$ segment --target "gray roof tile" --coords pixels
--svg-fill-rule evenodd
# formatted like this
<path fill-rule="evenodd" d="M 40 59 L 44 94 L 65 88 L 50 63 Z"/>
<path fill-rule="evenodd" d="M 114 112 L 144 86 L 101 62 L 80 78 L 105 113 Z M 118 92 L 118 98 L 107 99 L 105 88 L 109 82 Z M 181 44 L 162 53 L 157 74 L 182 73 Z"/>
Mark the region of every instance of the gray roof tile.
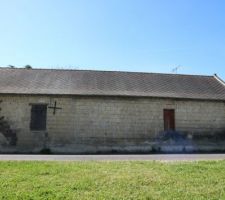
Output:
<path fill-rule="evenodd" d="M 76 70 L 37 69 L 22 69 L 0 68 L 0 94 L 43 94 L 66 95 L 96 95 L 119 96 L 134 96 L 157 97 L 183 98 L 194 99 L 225 100 L 225 85 L 221 82 L 216 77 L 212 76 L 185 75 L 169 74 L 147 73 L 128 72 L 106 71 Z"/>

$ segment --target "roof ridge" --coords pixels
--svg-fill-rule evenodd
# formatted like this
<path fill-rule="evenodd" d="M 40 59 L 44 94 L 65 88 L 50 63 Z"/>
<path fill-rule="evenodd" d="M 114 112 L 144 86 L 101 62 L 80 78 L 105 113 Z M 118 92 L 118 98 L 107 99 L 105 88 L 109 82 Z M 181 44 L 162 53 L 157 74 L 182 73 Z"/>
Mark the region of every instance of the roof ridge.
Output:
<path fill-rule="evenodd" d="M 84 71 L 95 72 L 112 73 L 130 73 L 147 74 L 154 74 L 165 75 L 182 76 L 190 76 L 207 77 L 215 77 L 215 75 L 208 75 L 192 74 L 178 74 L 168 73 L 152 72 L 143 72 L 127 71 L 123 71 L 117 70 L 119 71 L 107 70 L 102 70 L 86 69 L 65 69 L 49 68 L 33 68 L 29 69 L 23 68 L 16 68 L 4 67 L 0 67 L 0 71 L 1 69 L 18 70 L 38 70 L 61 71 Z"/>

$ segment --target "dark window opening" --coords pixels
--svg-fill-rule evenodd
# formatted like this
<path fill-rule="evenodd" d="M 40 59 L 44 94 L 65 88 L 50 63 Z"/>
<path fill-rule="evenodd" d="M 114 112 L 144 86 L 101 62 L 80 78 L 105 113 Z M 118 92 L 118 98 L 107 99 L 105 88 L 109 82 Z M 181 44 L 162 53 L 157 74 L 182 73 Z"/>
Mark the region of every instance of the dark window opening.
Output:
<path fill-rule="evenodd" d="M 175 129 L 175 110 L 173 109 L 164 109 L 164 131 L 174 131 Z"/>
<path fill-rule="evenodd" d="M 45 130 L 46 130 L 46 119 L 47 109 L 47 105 L 43 105 L 37 104 L 39 105 L 32 105 L 31 109 L 31 113 L 30 130 L 38 131 Z"/>

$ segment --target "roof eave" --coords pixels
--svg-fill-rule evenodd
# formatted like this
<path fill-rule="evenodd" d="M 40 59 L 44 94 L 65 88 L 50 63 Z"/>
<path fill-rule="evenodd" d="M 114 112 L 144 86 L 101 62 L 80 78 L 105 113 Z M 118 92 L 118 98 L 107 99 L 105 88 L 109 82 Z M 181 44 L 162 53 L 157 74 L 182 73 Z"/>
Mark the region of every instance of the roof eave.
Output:
<path fill-rule="evenodd" d="M 7 95 L 24 96 L 52 96 L 63 97 L 61 96 L 68 97 L 74 96 L 91 97 L 116 97 L 133 98 L 149 98 L 166 99 L 183 100 L 189 100 L 206 101 L 216 101 L 225 102 L 225 99 L 219 98 L 201 98 L 183 97 L 179 97 L 161 96 L 157 96 L 133 95 L 118 95 L 120 94 L 115 95 L 97 94 L 57 94 L 51 93 L 53 94 L 45 93 L 0 93 L 0 95 Z"/>

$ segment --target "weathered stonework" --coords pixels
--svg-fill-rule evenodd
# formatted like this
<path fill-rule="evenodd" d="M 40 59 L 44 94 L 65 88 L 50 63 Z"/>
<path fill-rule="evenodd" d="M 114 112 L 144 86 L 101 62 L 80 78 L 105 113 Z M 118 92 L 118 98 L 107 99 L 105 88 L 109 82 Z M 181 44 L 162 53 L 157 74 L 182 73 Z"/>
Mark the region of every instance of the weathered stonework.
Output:
<path fill-rule="evenodd" d="M 204 149 L 213 150 L 225 150 L 225 142 L 220 140 L 216 144 L 214 140 L 205 139 L 204 135 L 212 135 L 225 133 L 225 106 L 224 102 L 214 101 L 180 100 L 153 98 L 100 97 L 64 96 L 45 96 L 1 95 L 2 105 L 2 113 L 12 129 L 16 131 L 17 138 L 17 142 L 16 146 L 9 146 L 2 145 L 4 137 L 0 137 L 0 152 L 39 152 L 43 149 L 49 149 L 54 153 L 89 153 L 112 152 L 150 152 L 157 146 L 162 151 L 169 152 L 175 150 L 181 150 L 192 151 Z M 163 109 L 170 108 L 175 109 L 176 126 L 176 130 L 182 134 L 186 134 L 190 141 L 194 141 L 185 146 L 183 145 L 178 145 L 172 142 L 156 143 L 155 139 L 159 133 L 163 132 L 164 128 L 163 115 Z M 47 127 L 46 131 L 31 131 L 29 125 L 30 125 L 31 107 L 31 103 L 45 103 L 52 106 L 55 101 L 57 101 L 57 106 L 61 107 L 61 110 L 56 110 L 55 116 L 52 109 L 47 109 Z M 204 138 L 195 142 L 194 137 Z"/>

